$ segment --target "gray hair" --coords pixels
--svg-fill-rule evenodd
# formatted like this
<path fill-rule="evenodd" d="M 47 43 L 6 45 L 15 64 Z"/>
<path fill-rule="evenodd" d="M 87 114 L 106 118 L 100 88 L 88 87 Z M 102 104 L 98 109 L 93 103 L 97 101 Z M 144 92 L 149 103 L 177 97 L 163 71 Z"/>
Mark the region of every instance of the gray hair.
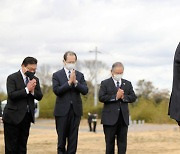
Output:
<path fill-rule="evenodd" d="M 124 65 L 120 62 L 115 62 L 112 66 L 111 72 L 112 71 L 114 71 L 112 70 L 116 67 L 122 67 L 124 71 Z"/>

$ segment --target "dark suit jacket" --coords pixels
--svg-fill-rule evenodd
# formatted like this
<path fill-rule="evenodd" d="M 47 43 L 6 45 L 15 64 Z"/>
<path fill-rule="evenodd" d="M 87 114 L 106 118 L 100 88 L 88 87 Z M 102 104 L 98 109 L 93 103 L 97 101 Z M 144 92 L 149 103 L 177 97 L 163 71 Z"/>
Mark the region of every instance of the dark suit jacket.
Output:
<path fill-rule="evenodd" d="M 74 85 L 70 86 L 69 87 L 68 81 L 64 68 L 54 73 L 52 78 L 53 86 L 53 90 L 56 96 L 56 102 L 54 112 L 54 116 L 65 116 L 68 112 L 70 108 L 70 104 L 74 105 L 73 106 L 73 109 L 75 113 L 77 116 L 81 116 L 82 114 L 82 101 L 80 95 L 81 94 L 85 95 L 86 94 L 88 93 L 88 88 L 84 78 L 84 76 L 81 72 L 75 71 L 76 75 L 76 79 L 78 82 L 77 86 L 75 87 Z"/>
<path fill-rule="evenodd" d="M 34 112 L 35 108 L 34 99 L 39 100 L 41 100 L 43 95 L 42 94 L 40 87 L 38 78 L 36 76 L 35 78 L 37 82 L 37 84 L 35 88 L 34 95 L 30 94 L 27 94 L 25 88 L 26 87 L 21 73 L 20 71 L 17 72 L 8 76 L 7 81 L 7 91 L 8 97 L 7 104 L 5 107 L 3 114 L 3 121 L 12 124 L 19 124 L 23 119 L 27 111 L 27 105 L 29 105 L 32 116 L 32 122 L 34 122 Z"/>
<path fill-rule="evenodd" d="M 88 123 L 91 123 L 94 116 L 95 115 L 92 114 L 88 115 Z"/>
<path fill-rule="evenodd" d="M 174 62 L 173 75 L 173 82 L 172 91 L 170 99 L 169 108 L 168 115 L 169 113 L 170 117 L 178 121 L 180 121 L 180 88 L 179 90 L 180 84 L 180 42 L 176 50 L 174 58 Z"/>
<path fill-rule="evenodd" d="M 133 90 L 133 88 L 130 82 L 126 80 L 122 79 L 121 89 L 125 90 L 124 91 L 124 99 L 116 100 L 117 87 L 116 86 L 113 81 L 112 77 L 110 78 L 105 80 L 101 82 L 101 84 L 99 92 L 99 100 L 104 103 L 104 107 L 102 113 L 101 123 L 104 125 L 114 125 L 117 121 L 119 116 L 119 112 L 121 109 L 123 117 L 126 124 L 127 125 L 129 125 L 129 114 L 128 103 L 131 103 L 135 101 L 136 100 L 136 96 Z"/>

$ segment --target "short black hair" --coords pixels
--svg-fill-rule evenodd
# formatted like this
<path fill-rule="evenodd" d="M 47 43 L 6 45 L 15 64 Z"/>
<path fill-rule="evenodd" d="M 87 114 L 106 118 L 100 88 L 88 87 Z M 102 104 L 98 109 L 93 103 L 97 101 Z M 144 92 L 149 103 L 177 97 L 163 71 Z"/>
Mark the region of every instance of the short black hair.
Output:
<path fill-rule="evenodd" d="M 37 62 L 38 62 L 36 58 L 32 57 L 27 57 L 23 60 L 22 65 L 24 65 L 25 67 L 29 64 L 37 64 Z"/>
<path fill-rule="evenodd" d="M 74 55 L 76 59 L 77 62 L 77 56 L 75 52 L 71 51 L 67 51 L 64 55 L 64 60 L 66 61 L 67 60 L 67 56 L 70 55 Z"/>
<path fill-rule="evenodd" d="M 111 72 L 115 67 L 119 66 L 123 68 L 124 70 L 124 65 L 120 62 L 115 62 L 112 66 Z"/>

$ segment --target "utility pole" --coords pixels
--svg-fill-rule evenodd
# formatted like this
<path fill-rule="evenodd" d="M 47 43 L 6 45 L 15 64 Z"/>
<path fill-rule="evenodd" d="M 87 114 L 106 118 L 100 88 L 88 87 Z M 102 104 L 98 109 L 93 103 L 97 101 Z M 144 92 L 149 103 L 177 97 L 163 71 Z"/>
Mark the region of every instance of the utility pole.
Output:
<path fill-rule="evenodd" d="M 102 53 L 98 51 L 96 46 L 94 51 L 90 51 L 90 52 L 94 52 L 95 54 L 95 77 L 94 90 L 94 106 L 97 106 L 97 101 L 98 103 L 97 98 L 97 89 L 98 91 L 97 86 L 97 69 L 98 71 L 97 64 L 97 54 L 100 53 Z"/>

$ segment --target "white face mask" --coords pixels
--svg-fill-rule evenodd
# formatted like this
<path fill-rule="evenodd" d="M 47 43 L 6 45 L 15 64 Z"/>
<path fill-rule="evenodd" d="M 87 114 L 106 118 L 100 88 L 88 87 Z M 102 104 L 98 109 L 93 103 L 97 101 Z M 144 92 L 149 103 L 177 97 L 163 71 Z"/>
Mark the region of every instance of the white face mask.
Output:
<path fill-rule="evenodd" d="M 75 68 L 75 63 L 66 63 L 65 66 L 68 70 L 76 69 Z"/>
<path fill-rule="evenodd" d="M 120 81 L 123 75 L 124 74 L 116 74 L 113 76 L 114 80 L 119 81 Z"/>

